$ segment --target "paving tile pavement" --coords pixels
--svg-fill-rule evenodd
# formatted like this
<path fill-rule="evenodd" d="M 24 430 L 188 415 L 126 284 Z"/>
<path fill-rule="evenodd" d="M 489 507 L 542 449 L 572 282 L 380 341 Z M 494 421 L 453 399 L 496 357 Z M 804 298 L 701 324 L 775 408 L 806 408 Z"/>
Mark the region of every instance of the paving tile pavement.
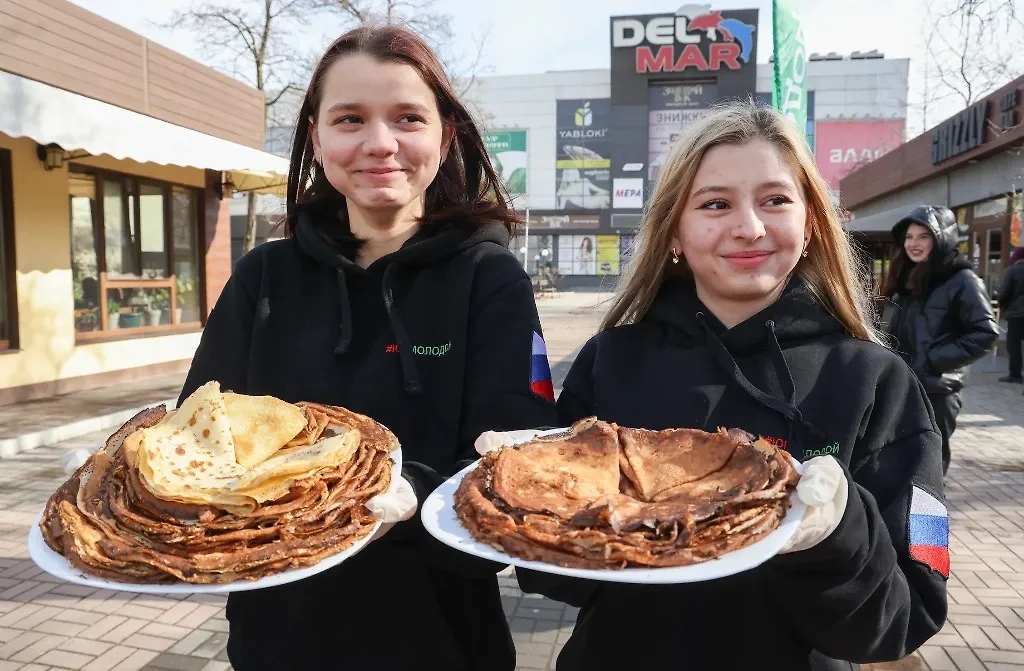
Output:
<path fill-rule="evenodd" d="M 26 555 L 25 536 L 46 498 L 64 478 L 58 462 L 66 450 L 103 441 L 106 430 L 4 459 L 0 468 L 0 671 L 40 671 L 63 669 L 91 671 L 228 671 L 224 598 L 210 595 L 153 596 L 111 592 L 62 583 L 38 570 Z M 1024 399 L 1019 388 L 996 383 L 1000 362 L 984 364 L 970 381 L 958 430 L 953 439 L 954 463 L 945 485 L 951 511 L 953 574 L 950 583 L 950 619 L 943 631 L 914 656 L 897 663 L 870 665 L 864 671 L 931 671 L 1024 670 Z M 576 609 L 519 591 L 511 570 L 499 576 L 503 604 L 517 645 L 519 670 L 552 671 L 555 657 L 573 629 Z M 568 294 L 539 301 L 557 388 L 579 346 L 596 327 L 599 312 L 591 307 L 606 297 L 590 294 Z"/>

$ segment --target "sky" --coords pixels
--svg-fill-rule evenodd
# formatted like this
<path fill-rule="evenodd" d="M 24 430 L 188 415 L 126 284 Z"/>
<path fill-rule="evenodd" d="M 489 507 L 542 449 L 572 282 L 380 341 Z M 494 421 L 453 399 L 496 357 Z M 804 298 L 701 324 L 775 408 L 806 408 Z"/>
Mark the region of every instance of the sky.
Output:
<path fill-rule="evenodd" d="M 483 57 L 487 73 L 501 75 L 540 73 L 552 70 L 607 68 L 610 60 L 609 17 L 618 15 L 674 12 L 685 0 L 521 0 L 487 3 L 476 0 L 436 0 L 439 9 L 452 16 L 457 52 L 472 53 L 477 35 L 487 34 Z M 889 58 L 911 58 L 911 100 L 915 100 L 926 33 L 925 0 L 797 0 L 808 52 L 882 51 Z M 177 9 L 188 9 L 194 0 L 70 0 L 76 4 L 188 56 L 200 60 L 199 47 L 186 32 L 167 30 L 156 25 Z M 759 8 L 758 62 L 766 62 L 772 51 L 771 34 L 771 0 L 699 0 L 718 9 Z M 341 31 L 342 26 L 318 23 L 304 37 L 308 46 L 322 45 Z M 930 124 L 959 110 L 952 101 L 946 109 L 929 111 Z M 916 122 L 912 117 L 907 123 L 913 130 Z M 254 0 L 233 0 L 242 3 Z"/>

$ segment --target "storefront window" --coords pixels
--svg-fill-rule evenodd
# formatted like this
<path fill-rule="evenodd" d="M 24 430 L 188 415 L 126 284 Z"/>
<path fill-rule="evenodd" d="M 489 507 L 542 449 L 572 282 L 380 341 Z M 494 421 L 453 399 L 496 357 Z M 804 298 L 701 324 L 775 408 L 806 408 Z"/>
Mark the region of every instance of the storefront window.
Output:
<path fill-rule="evenodd" d="M 106 172 L 94 172 L 75 167 L 70 173 L 70 204 L 73 281 L 76 331 L 81 335 L 130 329 L 159 329 L 182 324 L 198 323 L 200 319 L 200 290 L 198 232 L 200 191 Z"/>
<path fill-rule="evenodd" d="M 200 318 L 199 269 L 199 246 L 197 238 L 198 200 L 194 190 L 177 187 L 172 187 L 172 218 L 173 264 L 176 281 L 176 297 L 177 307 L 181 312 L 179 322 L 198 322 Z"/>

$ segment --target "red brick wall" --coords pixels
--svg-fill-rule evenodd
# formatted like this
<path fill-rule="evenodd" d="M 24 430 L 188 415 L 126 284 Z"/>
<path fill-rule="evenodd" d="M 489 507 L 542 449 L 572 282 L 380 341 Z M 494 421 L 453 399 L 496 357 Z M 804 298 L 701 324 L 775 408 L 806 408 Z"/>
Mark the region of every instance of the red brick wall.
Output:
<path fill-rule="evenodd" d="M 231 244 L 230 199 L 222 199 L 217 195 L 222 174 L 218 171 L 206 170 L 206 180 L 203 234 L 204 245 L 203 260 L 205 275 L 205 303 L 203 307 L 204 320 L 216 302 L 231 273 Z"/>

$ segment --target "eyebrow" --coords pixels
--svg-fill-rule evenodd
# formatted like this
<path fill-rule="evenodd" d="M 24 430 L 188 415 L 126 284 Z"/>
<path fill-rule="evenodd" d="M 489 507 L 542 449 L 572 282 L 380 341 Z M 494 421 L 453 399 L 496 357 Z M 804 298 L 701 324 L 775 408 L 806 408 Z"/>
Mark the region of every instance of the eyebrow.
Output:
<path fill-rule="evenodd" d="M 722 193 L 732 191 L 731 187 L 715 185 L 710 185 L 699 188 L 693 193 L 691 197 L 696 197 L 708 193 Z M 792 183 L 784 181 L 769 181 L 758 185 L 757 189 L 776 188 L 791 189 L 795 188 Z"/>
<path fill-rule="evenodd" d="M 407 111 L 418 112 L 425 115 L 429 114 L 430 110 L 426 106 L 419 103 L 414 103 L 407 102 L 394 105 L 399 111 Z M 362 109 L 363 105 L 359 103 L 335 103 L 328 108 L 327 113 L 333 113 L 343 111 L 354 111 Z"/>

